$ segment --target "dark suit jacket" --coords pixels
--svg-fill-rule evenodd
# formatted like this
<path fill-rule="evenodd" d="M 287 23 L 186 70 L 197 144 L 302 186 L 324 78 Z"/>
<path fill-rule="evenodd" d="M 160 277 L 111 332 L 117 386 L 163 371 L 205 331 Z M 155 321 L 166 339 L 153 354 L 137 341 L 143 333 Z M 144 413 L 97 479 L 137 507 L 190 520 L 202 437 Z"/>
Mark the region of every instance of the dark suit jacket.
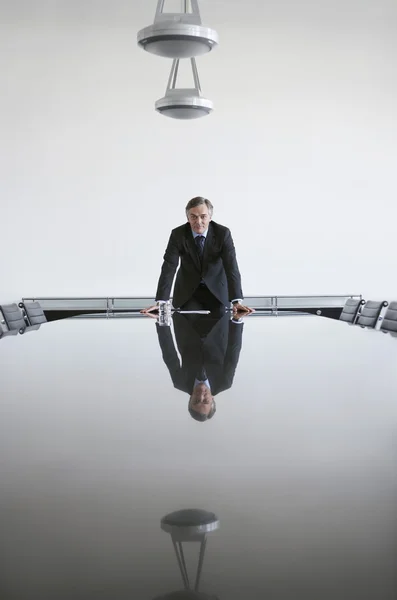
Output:
<path fill-rule="evenodd" d="M 156 295 L 156 300 L 169 300 L 174 276 L 180 260 L 180 267 L 177 274 L 173 297 L 173 304 L 175 308 L 179 308 L 190 299 L 202 279 L 211 292 L 222 304 L 227 305 L 234 299 L 243 298 L 240 273 L 238 267 L 233 240 L 229 229 L 212 221 L 209 225 L 204 250 L 202 268 L 189 222 L 172 231 L 165 253 Z"/>
<path fill-rule="evenodd" d="M 211 387 L 211 393 L 215 395 L 231 387 L 238 362 L 242 344 L 242 336 L 244 324 L 236 324 L 232 322 L 227 314 L 216 321 L 213 327 L 205 339 L 201 341 L 200 334 L 191 322 L 188 316 L 174 313 L 173 319 L 176 342 L 182 361 L 181 365 L 173 340 L 171 328 L 157 325 L 157 330 L 159 342 L 162 352 L 163 359 L 169 371 L 174 387 L 191 395 L 193 390 L 195 380 L 198 372 L 204 367 Z"/>

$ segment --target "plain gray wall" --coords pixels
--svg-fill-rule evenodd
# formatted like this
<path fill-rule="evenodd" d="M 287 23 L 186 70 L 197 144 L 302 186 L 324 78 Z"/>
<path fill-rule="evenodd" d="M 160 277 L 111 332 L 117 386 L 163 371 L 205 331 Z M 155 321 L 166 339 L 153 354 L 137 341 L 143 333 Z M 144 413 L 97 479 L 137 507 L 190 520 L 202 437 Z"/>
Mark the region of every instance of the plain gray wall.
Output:
<path fill-rule="evenodd" d="M 238 252 L 245 294 L 299 294 L 360 293 L 378 299 L 397 297 L 395 241 L 397 150 L 397 3 L 393 0 L 280 1 L 200 1 L 203 22 L 219 30 L 221 47 L 197 61 L 204 93 L 216 103 L 216 113 L 196 122 L 177 122 L 156 114 L 153 103 L 164 94 L 171 62 L 145 53 L 136 46 L 136 31 L 153 21 L 156 2 L 147 0 L 25 0 L 0 0 L 0 71 L 1 301 L 11 301 L 26 295 L 154 295 L 163 252 L 171 228 L 183 222 L 186 200 L 198 194 L 208 196 L 215 205 L 214 219 L 231 227 Z"/>

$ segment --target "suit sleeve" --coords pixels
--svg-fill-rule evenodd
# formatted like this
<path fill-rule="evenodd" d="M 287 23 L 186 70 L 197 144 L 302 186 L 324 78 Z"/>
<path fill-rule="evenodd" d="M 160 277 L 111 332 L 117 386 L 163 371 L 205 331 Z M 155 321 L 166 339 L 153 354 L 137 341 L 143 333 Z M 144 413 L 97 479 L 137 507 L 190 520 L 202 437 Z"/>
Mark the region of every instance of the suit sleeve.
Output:
<path fill-rule="evenodd" d="M 162 327 L 157 324 L 156 325 L 159 343 L 162 353 L 163 360 L 167 367 L 174 385 L 177 389 L 181 389 L 184 391 L 182 371 L 179 358 L 176 351 L 170 327 Z"/>
<path fill-rule="evenodd" d="M 239 298 L 244 298 L 241 285 L 241 277 L 238 266 L 235 249 L 231 233 L 227 228 L 226 232 L 221 255 L 226 275 L 228 286 L 229 301 Z"/>
<path fill-rule="evenodd" d="M 163 258 L 163 263 L 158 283 L 155 300 L 169 300 L 175 273 L 179 263 L 179 249 L 175 237 L 174 232 L 172 232 Z"/>
<path fill-rule="evenodd" d="M 224 368 L 225 390 L 231 387 L 233 382 L 235 371 L 237 367 L 242 345 L 242 337 L 244 324 L 236 324 L 231 321 L 229 323 L 229 333 L 228 344 L 225 359 Z"/>

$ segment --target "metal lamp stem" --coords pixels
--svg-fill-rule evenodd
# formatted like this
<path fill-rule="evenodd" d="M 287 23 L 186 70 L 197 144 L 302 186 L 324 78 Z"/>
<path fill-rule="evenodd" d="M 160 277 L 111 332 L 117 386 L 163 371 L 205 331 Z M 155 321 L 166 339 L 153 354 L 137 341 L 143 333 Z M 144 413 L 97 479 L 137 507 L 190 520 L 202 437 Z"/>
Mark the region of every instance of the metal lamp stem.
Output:
<path fill-rule="evenodd" d="M 179 66 L 179 59 L 174 59 L 173 61 L 171 70 L 167 86 L 167 91 L 171 89 L 175 89 L 178 74 Z"/>
<path fill-rule="evenodd" d="M 157 18 L 157 15 L 162 13 L 163 12 L 165 0 L 158 0 L 157 8 L 156 11 L 156 15 L 155 15 Z"/>
<path fill-rule="evenodd" d="M 201 89 L 199 77 L 197 67 L 195 58 L 191 58 L 191 63 L 195 87 L 201 94 Z"/>

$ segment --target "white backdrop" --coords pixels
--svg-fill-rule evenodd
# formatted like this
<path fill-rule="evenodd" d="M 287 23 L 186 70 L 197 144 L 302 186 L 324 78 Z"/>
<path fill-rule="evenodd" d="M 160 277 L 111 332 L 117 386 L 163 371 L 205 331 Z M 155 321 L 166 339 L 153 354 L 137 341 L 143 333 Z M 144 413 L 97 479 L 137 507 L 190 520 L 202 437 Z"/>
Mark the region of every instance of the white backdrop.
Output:
<path fill-rule="evenodd" d="M 204 93 L 216 103 L 216 113 L 196 122 L 177 122 L 154 113 L 153 102 L 164 94 L 171 62 L 142 52 L 136 45 L 136 31 L 154 21 L 155 0 L 0 0 L 0 70 L 1 302 L 12 301 L 24 295 L 154 295 L 163 253 L 171 229 L 184 221 L 184 206 L 191 197 L 204 194 L 215 204 L 214 219 L 231 228 L 236 244 L 245 294 L 331 294 L 360 293 L 373 299 L 397 299 L 395 224 L 397 188 L 397 4 L 390 0 L 289 1 L 285 0 L 201 1 L 202 21 L 219 30 L 221 47 L 197 61 Z"/>

